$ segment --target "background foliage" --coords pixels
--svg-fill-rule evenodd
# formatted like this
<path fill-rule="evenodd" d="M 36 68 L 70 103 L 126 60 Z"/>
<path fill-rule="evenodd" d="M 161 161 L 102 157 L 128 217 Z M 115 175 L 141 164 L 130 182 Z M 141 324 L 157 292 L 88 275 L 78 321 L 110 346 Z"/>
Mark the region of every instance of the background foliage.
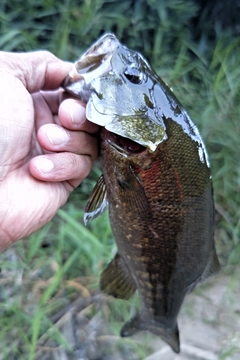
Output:
<path fill-rule="evenodd" d="M 211 162 L 217 212 L 216 237 L 217 249 L 223 265 L 239 264 L 240 246 L 240 127 L 239 123 L 240 103 L 240 44 L 238 19 L 236 15 L 240 5 L 240 1 L 233 1 L 153 0 L 107 0 L 61 0 L 0 0 L 0 49 L 4 51 L 34 51 L 40 49 L 46 49 L 63 59 L 74 61 L 102 34 L 108 31 L 114 32 L 120 40 L 128 46 L 143 53 L 155 70 L 173 90 L 199 128 L 207 146 Z M 115 248 L 108 222 L 107 214 L 96 220 L 87 228 L 83 226 L 82 219 L 86 199 L 101 172 L 97 162 L 90 176 L 75 192 L 53 220 L 40 231 L 12 247 L 1 256 L 2 272 L 0 279 L 0 308 L 1 320 L 0 341 L 3 359 L 47 359 L 48 352 L 41 352 L 46 334 L 56 348 L 63 347 L 73 357 L 73 351 L 62 330 L 52 324 L 61 318 L 63 309 L 72 309 L 79 315 L 79 301 L 87 297 L 86 292 L 97 297 L 98 277 L 102 269 L 112 256 Z M 122 322 L 128 318 L 133 304 L 107 301 L 101 308 L 113 334 L 117 335 Z M 129 340 L 126 350 L 132 354 L 131 359 L 141 359 L 147 351 Z M 87 319 L 96 317 L 100 307 L 98 298 L 91 302 Z M 87 345 L 78 353 L 84 358 L 95 359 Z M 117 344 L 118 350 L 124 351 L 121 344 Z"/>

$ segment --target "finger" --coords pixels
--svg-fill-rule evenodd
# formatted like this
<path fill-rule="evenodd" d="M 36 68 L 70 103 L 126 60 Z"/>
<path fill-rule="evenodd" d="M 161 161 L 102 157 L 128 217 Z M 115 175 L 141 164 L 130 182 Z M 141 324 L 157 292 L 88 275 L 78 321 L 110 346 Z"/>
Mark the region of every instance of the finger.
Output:
<path fill-rule="evenodd" d="M 86 106 L 82 101 L 75 99 L 69 99 L 71 98 L 64 100 L 61 104 L 59 108 L 59 118 L 63 126 L 69 129 L 76 130 L 81 130 L 86 131 L 90 133 L 95 133 L 99 130 L 99 126 L 86 120 L 86 116 L 85 111 Z"/>
<path fill-rule="evenodd" d="M 38 94 L 41 95 L 43 99 L 46 103 L 53 114 L 57 115 L 61 101 L 63 92 L 64 92 L 63 89 L 57 89 L 59 90 L 51 91 L 42 91 Z"/>
<path fill-rule="evenodd" d="M 73 153 L 81 155 L 89 155 L 92 159 L 96 159 L 98 156 L 98 142 L 96 137 L 85 132 L 81 131 L 71 131 L 63 128 L 63 127 L 53 124 L 47 124 L 40 127 L 37 135 L 39 144 L 45 149 L 49 151 L 54 151 L 63 152 L 67 151 Z"/>
<path fill-rule="evenodd" d="M 82 155 L 78 155 L 71 153 L 62 153 L 60 154 L 51 154 L 38 156 L 32 159 L 29 164 L 29 169 L 31 173 L 36 179 L 44 181 L 55 182 L 62 182 L 66 181 L 74 187 L 78 186 L 84 178 L 86 178 L 90 171 L 92 166 L 92 161 L 90 156 Z"/>
<path fill-rule="evenodd" d="M 35 51 L 37 52 L 21 53 L 14 53 L 0 52 L 0 58 L 1 70 L 10 73 L 19 79 L 24 85 L 31 94 L 40 90 L 49 90 L 56 89 L 60 87 L 65 77 L 66 77 L 73 67 L 73 64 L 63 61 L 59 59 L 49 52 L 45 51 Z"/>
<path fill-rule="evenodd" d="M 44 92 L 40 92 L 33 94 L 32 93 L 32 98 L 34 107 L 35 117 L 36 128 L 37 130 L 44 124 L 53 123 L 57 120 L 58 122 L 57 115 L 53 115 L 58 113 L 58 108 L 62 90 L 60 90 L 60 89 L 55 91 L 43 93 Z"/>

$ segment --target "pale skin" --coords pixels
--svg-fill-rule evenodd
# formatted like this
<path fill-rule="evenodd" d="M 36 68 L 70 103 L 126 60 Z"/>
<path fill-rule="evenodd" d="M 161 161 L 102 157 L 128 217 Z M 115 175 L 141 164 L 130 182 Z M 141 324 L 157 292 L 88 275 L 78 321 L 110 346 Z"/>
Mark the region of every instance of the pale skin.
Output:
<path fill-rule="evenodd" d="M 0 124 L 0 252 L 16 241 L 25 237 L 42 227 L 53 218 L 57 211 L 67 200 L 70 194 L 90 172 L 93 160 L 98 157 L 98 147 L 96 134 L 98 130 L 98 126 L 87 121 L 85 115 L 85 106 L 81 101 L 63 96 L 63 91 L 59 86 L 72 68 L 72 64 L 60 60 L 48 52 L 37 52 L 18 54 L 0 52 L 0 97 L 1 101 Z"/>

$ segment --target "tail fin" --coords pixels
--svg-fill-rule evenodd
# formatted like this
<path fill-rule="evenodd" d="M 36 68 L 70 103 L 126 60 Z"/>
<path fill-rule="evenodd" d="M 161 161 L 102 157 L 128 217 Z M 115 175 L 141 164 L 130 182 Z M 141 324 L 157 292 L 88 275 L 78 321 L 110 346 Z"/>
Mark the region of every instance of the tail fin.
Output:
<path fill-rule="evenodd" d="M 168 328 L 160 325 L 160 324 L 153 320 L 146 322 L 147 321 L 141 319 L 141 317 L 138 312 L 135 316 L 124 324 L 121 330 L 121 336 L 124 337 L 130 336 L 137 332 L 141 330 L 147 330 L 151 332 L 156 335 L 160 336 L 172 349 L 174 352 L 179 353 L 180 351 L 180 347 L 179 332 L 177 322 L 175 324 L 172 328 Z"/>

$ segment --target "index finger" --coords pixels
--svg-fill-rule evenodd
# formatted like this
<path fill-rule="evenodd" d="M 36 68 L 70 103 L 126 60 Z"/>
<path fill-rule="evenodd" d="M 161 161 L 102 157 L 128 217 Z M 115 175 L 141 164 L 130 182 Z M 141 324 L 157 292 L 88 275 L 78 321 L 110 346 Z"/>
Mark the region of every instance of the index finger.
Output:
<path fill-rule="evenodd" d="M 60 60 L 51 53 L 47 51 L 35 51 L 37 52 L 19 53 L 0 52 L 0 70 L 11 74 L 20 80 L 29 92 L 32 93 L 42 90 L 52 90 L 60 87 L 64 79 L 68 74 L 72 68 L 73 64 Z"/>

